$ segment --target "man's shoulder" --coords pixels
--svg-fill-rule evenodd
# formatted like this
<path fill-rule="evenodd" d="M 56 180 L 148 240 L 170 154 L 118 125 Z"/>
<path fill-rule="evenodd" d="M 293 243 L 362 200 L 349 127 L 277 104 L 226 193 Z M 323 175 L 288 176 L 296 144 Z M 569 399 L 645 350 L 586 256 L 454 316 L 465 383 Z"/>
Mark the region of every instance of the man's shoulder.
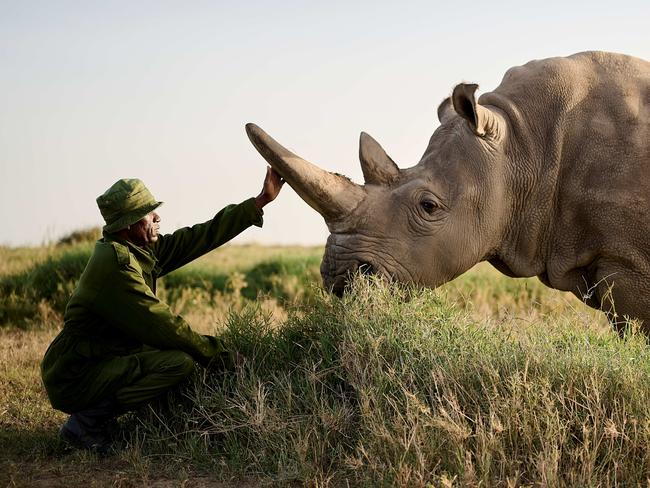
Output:
<path fill-rule="evenodd" d="M 117 264 L 121 267 L 129 264 L 131 259 L 131 252 L 127 246 L 118 242 L 112 241 L 114 242 L 110 242 L 110 245 L 113 249 L 115 257 Z"/>
<path fill-rule="evenodd" d="M 95 247 L 70 301 L 67 309 L 73 309 L 76 307 L 70 305 L 86 307 L 95 301 L 98 293 L 103 289 L 106 284 L 118 277 L 119 273 L 127 267 L 131 260 L 128 247 L 116 242 L 100 240 L 95 245 Z M 66 313 L 66 321 L 69 319 L 72 312 L 67 310 Z"/>
<path fill-rule="evenodd" d="M 92 263 L 101 267 L 112 268 L 121 268 L 127 266 L 131 261 L 131 253 L 128 247 L 120 242 L 112 241 L 99 241 L 96 245 L 91 260 Z"/>

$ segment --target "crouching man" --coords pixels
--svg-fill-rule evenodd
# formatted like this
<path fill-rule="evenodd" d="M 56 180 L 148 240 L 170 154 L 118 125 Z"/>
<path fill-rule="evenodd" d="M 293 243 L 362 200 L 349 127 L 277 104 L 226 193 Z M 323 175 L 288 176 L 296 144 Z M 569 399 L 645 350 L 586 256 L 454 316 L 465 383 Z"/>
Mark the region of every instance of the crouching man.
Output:
<path fill-rule="evenodd" d="M 165 235 L 158 235 L 160 218 L 155 210 L 161 205 L 139 179 L 120 179 L 96 200 L 106 224 L 103 229 L 103 238 L 96 243 L 93 253 L 66 308 L 64 327 L 48 348 L 41 365 L 42 378 L 52 406 L 71 415 L 59 430 L 61 438 L 74 446 L 103 453 L 111 446 L 107 425 L 119 415 L 152 400 L 177 385 L 193 371 L 196 362 L 204 365 L 229 353 L 218 338 L 195 333 L 182 317 L 173 314 L 168 305 L 156 297 L 156 280 L 228 241 L 252 225 L 262 226 L 262 207 L 275 199 L 284 183 L 277 173 L 268 167 L 261 194 L 239 204 L 225 207 L 212 220 Z"/>

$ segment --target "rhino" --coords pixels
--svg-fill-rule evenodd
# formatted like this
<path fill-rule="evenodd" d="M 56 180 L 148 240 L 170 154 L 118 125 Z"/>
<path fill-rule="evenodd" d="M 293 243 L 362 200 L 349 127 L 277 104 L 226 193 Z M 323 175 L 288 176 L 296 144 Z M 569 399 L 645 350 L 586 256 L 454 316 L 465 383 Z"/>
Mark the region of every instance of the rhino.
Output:
<path fill-rule="evenodd" d="M 509 69 L 496 89 L 476 98 L 477 84 L 460 83 L 436 110 L 440 124 L 431 137 L 418 164 L 401 170 L 372 136 L 361 132 L 359 156 L 365 182 L 362 186 L 341 175 L 328 172 L 289 151 L 253 123 L 246 126 L 248 137 L 261 155 L 325 221 L 330 232 L 320 270 L 325 287 L 341 295 L 351 274 L 358 270 L 421 286 L 436 287 L 453 279 L 483 260 L 510 277 L 538 277 L 547 287 L 572 292 L 590 306 L 605 311 L 614 325 L 621 328 L 627 318 L 640 320 L 643 331 L 650 334 L 650 62 L 618 53 L 584 52 L 570 56 L 537 60 Z"/>

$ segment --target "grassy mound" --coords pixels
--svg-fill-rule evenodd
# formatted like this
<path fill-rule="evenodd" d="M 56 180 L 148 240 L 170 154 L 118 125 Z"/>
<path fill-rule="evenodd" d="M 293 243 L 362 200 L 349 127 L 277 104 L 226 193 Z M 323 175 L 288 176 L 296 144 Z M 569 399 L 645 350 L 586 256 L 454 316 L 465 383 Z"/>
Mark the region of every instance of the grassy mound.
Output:
<path fill-rule="evenodd" d="M 516 486 L 533 483 L 548 486 L 626 486 L 644 484 L 650 472 L 650 359 L 645 338 L 631 331 L 623 341 L 610 332 L 585 326 L 575 316 L 514 326 L 514 322 L 479 323 L 432 292 L 400 287 L 359 279 L 344 300 L 320 294 L 309 308 L 294 309 L 282 325 L 273 325 L 266 315 L 253 307 L 230 315 L 224 338 L 248 359 L 237 372 L 200 371 L 183 392 L 169 397 L 163 410 L 146 409 L 130 419 L 133 435 L 131 439 L 146 455 L 201 467 L 226 478 L 235 475 L 276 482 L 310 481 L 316 485 L 350 483 L 372 486 L 444 486 L 459 485 Z"/>
<path fill-rule="evenodd" d="M 63 236 L 57 241 L 56 246 L 65 246 L 82 244 L 93 243 L 102 237 L 102 229 L 99 227 L 90 227 L 87 228 L 75 230 Z"/>

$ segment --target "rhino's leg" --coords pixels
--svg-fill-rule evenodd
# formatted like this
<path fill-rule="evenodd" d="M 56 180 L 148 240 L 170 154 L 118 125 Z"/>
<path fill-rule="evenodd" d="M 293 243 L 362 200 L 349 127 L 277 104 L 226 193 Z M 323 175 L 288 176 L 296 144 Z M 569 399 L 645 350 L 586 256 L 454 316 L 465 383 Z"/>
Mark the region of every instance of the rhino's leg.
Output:
<path fill-rule="evenodd" d="M 587 292 L 583 297 L 588 305 L 601 310 L 606 314 L 610 323 L 620 334 L 624 333 L 630 319 L 638 320 L 641 324 L 641 330 L 650 338 L 650 318 L 647 314 L 650 310 L 650 282 L 649 277 L 635 269 L 624 268 L 616 265 L 600 265 L 592 275 L 592 279 Z"/>

